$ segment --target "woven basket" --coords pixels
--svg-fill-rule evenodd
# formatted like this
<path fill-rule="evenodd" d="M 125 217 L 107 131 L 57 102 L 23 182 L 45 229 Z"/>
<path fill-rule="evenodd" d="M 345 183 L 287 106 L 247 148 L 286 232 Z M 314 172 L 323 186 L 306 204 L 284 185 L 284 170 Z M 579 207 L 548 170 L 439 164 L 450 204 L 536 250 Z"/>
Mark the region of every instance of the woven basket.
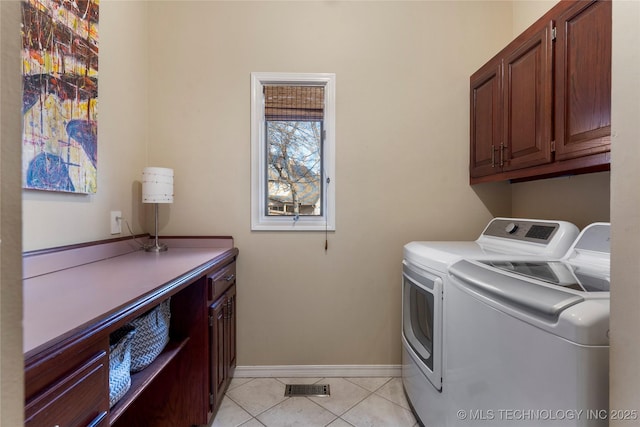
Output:
<path fill-rule="evenodd" d="M 145 368 L 151 364 L 162 351 L 169 341 L 170 313 L 170 299 L 168 299 L 155 308 L 131 322 L 131 325 L 135 328 L 136 332 L 131 345 L 131 372 L 137 372 Z"/>
<path fill-rule="evenodd" d="M 129 389 L 131 385 L 130 369 L 131 361 L 131 344 L 136 332 L 132 325 L 127 325 L 110 334 L 109 371 L 109 402 L 111 407 L 120 400 Z"/>

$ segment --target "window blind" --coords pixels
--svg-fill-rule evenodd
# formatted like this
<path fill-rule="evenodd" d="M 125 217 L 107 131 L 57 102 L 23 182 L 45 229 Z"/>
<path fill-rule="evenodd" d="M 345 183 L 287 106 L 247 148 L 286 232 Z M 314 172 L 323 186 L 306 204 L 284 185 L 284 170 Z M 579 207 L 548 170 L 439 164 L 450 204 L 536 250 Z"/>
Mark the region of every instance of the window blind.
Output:
<path fill-rule="evenodd" d="M 319 121 L 323 120 L 324 101 L 324 86 L 292 86 L 270 85 L 264 86 L 265 108 L 265 119 L 268 121 L 293 121 L 297 120 L 302 121 Z"/>

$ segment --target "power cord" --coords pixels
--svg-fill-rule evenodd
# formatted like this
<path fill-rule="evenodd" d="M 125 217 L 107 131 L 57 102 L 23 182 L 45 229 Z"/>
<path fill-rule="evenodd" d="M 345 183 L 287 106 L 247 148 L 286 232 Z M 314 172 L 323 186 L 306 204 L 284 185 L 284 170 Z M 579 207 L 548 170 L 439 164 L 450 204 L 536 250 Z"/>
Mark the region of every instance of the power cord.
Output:
<path fill-rule="evenodd" d="M 133 241 L 140 246 L 141 249 L 145 249 L 150 245 L 139 241 L 135 236 L 128 222 L 124 216 L 121 216 L 114 218 L 118 221 L 124 221 L 125 224 L 131 236 Z"/>

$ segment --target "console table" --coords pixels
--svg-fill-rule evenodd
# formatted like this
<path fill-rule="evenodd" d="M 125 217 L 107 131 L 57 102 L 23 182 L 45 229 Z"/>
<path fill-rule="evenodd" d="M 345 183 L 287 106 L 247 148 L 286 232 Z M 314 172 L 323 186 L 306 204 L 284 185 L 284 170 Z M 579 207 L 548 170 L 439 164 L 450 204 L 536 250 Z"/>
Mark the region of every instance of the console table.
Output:
<path fill-rule="evenodd" d="M 207 424 L 215 413 L 235 368 L 235 264 L 238 253 L 231 237 L 170 237 L 161 239 L 170 249 L 163 253 L 143 252 L 133 239 L 118 239 L 24 253 L 24 284 L 25 426 L 187 426 Z M 131 388 L 119 402 L 109 409 L 109 334 L 163 302 L 171 297 L 170 342 L 152 365 L 133 375 Z"/>

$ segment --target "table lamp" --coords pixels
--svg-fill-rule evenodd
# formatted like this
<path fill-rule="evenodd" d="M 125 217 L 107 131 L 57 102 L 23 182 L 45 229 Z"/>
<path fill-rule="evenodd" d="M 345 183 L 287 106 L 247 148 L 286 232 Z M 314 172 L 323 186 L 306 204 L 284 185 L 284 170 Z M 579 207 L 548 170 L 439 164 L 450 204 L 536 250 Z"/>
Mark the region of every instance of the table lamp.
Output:
<path fill-rule="evenodd" d="M 173 169 L 158 167 L 147 167 L 143 169 L 142 184 L 142 203 L 154 203 L 155 207 L 155 242 L 153 246 L 148 245 L 144 247 L 146 252 L 162 252 L 167 250 L 167 245 L 158 243 L 158 203 L 173 203 Z"/>

